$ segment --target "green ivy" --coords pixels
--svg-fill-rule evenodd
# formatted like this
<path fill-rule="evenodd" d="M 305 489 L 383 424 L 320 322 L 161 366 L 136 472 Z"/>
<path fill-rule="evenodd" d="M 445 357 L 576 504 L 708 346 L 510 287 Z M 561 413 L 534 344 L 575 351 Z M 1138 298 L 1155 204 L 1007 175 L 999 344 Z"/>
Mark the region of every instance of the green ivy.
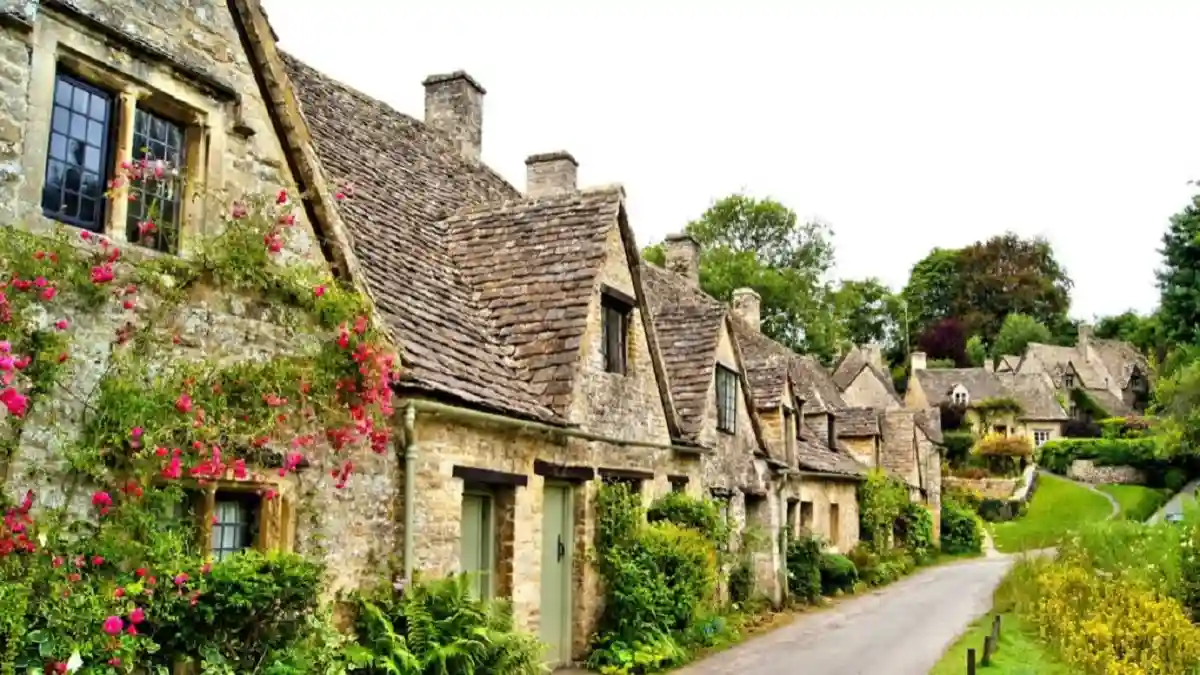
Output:
<path fill-rule="evenodd" d="M 895 523 L 909 502 L 907 485 L 877 468 L 868 473 L 867 479 L 858 487 L 858 496 L 860 523 L 860 539 L 866 544 L 878 550 L 889 546 Z"/>

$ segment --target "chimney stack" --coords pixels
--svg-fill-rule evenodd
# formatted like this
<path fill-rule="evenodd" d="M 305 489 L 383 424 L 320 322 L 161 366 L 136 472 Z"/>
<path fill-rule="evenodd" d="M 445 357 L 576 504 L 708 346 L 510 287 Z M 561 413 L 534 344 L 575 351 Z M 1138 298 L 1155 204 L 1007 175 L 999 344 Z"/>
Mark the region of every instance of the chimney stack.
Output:
<path fill-rule="evenodd" d="M 577 171 L 578 163 L 570 153 L 562 151 L 531 155 L 525 161 L 527 172 L 526 196 L 530 198 L 536 198 L 574 192 L 577 188 Z"/>
<path fill-rule="evenodd" d="M 700 250 L 699 243 L 689 235 L 685 233 L 669 234 L 665 239 L 665 265 L 667 269 L 682 276 L 694 287 L 699 287 L 699 264 Z"/>
<path fill-rule="evenodd" d="M 446 74 L 431 75 L 423 81 L 425 92 L 425 123 L 451 139 L 464 159 L 475 164 L 481 160 L 483 98 L 487 91 L 475 80 L 462 70 Z"/>
<path fill-rule="evenodd" d="M 761 296 L 751 288 L 738 288 L 732 292 L 732 305 L 734 313 L 746 324 L 756 332 L 760 331 L 761 315 Z"/>
<path fill-rule="evenodd" d="M 927 361 L 925 352 L 921 351 L 915 351 L 911 353 L 911 365 L 910 369 L 912 373 L 926 369 Z"/>
<path fill-rule="evenodd" d="M 1093 333 L 1093 325 L 1086 323 L 1082 323 L 1078 325 L 1077 342 L 1077 348 L 1085 357 L 1087 353 L 1087 344 L 1092 339 Z"/>
<path fill-rule="evenodd" d="M 869 343 L 861 347 L 868 362 L 877 369 L 887 372 L 883 365 L 882 346 L 874 343 Z"/>

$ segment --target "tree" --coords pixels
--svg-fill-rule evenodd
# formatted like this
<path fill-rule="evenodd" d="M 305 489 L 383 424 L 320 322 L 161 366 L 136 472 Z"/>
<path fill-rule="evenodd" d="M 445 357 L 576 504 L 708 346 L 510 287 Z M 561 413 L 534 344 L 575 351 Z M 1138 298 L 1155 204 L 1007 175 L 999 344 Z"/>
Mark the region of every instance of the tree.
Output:
<path fill-rule="evenodd" d="M 1047 327 L 1028 315 L 1017 313 L 1012 313 L 1005 318 L 993 346 L 993 356 L 998 357 L 1011 354 L 1016 355 L 1024 354 L 1027 345 L 1031 343 L 1051 343 L 1051 333 Z"/>
<path fill-rule="evenodd" d="M 897 317 L 901 315 L 900 300 L 891 290 L 876 277 L 862 280 L 843 280 L 833 295 L 836 311 L 842 326 L 842 334 L 851 342 L 858 345 L 874 342 L 888 347 L 904 337 L 898 333 Z"/>
<path fill-rule="evenodd" d="M 794 349 L 814 354 L 828 363 L 847 342 L 836 316 L 833 292 L 825 278 L 834 260 L 829 227 L 818 223 L 802 223 L 793 211 L 776 201 L 735 194 L 716 202 L 697 219 L 686 226 L 685 231 L 702 245 L 700 265 L 700 285 L 703 290 L 720 300 L 728 302 L 734 289 L 751 287 L 761 295 L 762 329 L 765 334 Z M 644 260 L 661 266 L 666 255 L 661 244 L 643 250 Z"/>
<path fill-rule="evenodd" d="M 1172 216 L 1160 252 L 1163 257 L 1163 264 L 1157 275 L 1161 297 L 1159 315 L 1165 338 L 1174 344 L 1195 344 L 1200 342 L 1200 195 L 1196 195 L 1183 211 Z"/>
<path fill-rule="evenodd" d="M 967 332 L 980 335 L 985 341 L 995 342 L 1005 317 L 1014 313 L 1025 314 L 1054 331 L 1067 320 L 1072 282 L 1054 256 L 1052 248 L 1046 240 L 1039 237 L 1024 239 L 1010 232 L 969 246 L 959 251 L 957 277 L 950 308 L 951 315 L 959 318 Z"/>
<path fill-rule="evenodd" d="M 909 337 L 919 335 L 939 320 L 951 316 L 951 309 L 959 279 L 958 266 L 959 250 L 935 248 L 924 258 L 915 264 L 910 273 L 909 281 L 901 293 L 901 297 L 907 306 L 907 318 Z"/>
<path fill-rule="evenodd" d="M 988 357 L 986 346 L 981 338 L 977 335 L 969 338 L 966 344 L 965 350 L 968 362 L 973 367 L 979 367 L 983 366 Z"/>
<path fill-rule="evenodd" d="M 918 343 L 930 361 L 937 360 L 949 360 L 959 367 L 965 367 L 969 365 L 966 353 L 966 334 L 961 322 L 953 318 L 946 318 L 938 322 L 926 330 L 920 337 Z"/>

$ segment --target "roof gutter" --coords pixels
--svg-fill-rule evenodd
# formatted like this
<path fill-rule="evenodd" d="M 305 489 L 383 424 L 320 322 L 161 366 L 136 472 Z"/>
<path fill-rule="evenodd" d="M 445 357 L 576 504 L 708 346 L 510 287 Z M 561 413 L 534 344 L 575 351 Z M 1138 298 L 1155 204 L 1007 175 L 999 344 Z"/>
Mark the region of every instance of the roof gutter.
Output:
<path fill-rule="evenodd" d="M 866 477 L 847 474 L 829 472 L 805 470 L 800 470 L 794 474 L 803 477 L 836 479 L 859 482 L 864 481 Z"/>

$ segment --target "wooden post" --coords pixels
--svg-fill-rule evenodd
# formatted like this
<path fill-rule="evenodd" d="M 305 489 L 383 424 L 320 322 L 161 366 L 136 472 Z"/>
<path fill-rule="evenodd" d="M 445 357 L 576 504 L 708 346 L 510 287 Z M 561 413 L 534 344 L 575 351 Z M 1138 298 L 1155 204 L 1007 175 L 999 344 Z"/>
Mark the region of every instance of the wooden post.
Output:
<path fill-rule="evenodd" d="M 1000 624 L 1001 620 L 999 615 L 996 615 L 993 620 L 991 633 L 992 641 L 993 653 L 998 652 L 999 650 Z"/>
<path fill-rule="evenodd" d="M 976 650 L 970 647 L 967 651 L 967 675 L 976 675 Z"/>
<path fill-rule="evenodd" d="M 994 646 L 991 635 L 989 634 L 984 637 L 984 643 L 980 665 L 986 667 L 991 665 L 991 657 L 993 652 Z"/>

